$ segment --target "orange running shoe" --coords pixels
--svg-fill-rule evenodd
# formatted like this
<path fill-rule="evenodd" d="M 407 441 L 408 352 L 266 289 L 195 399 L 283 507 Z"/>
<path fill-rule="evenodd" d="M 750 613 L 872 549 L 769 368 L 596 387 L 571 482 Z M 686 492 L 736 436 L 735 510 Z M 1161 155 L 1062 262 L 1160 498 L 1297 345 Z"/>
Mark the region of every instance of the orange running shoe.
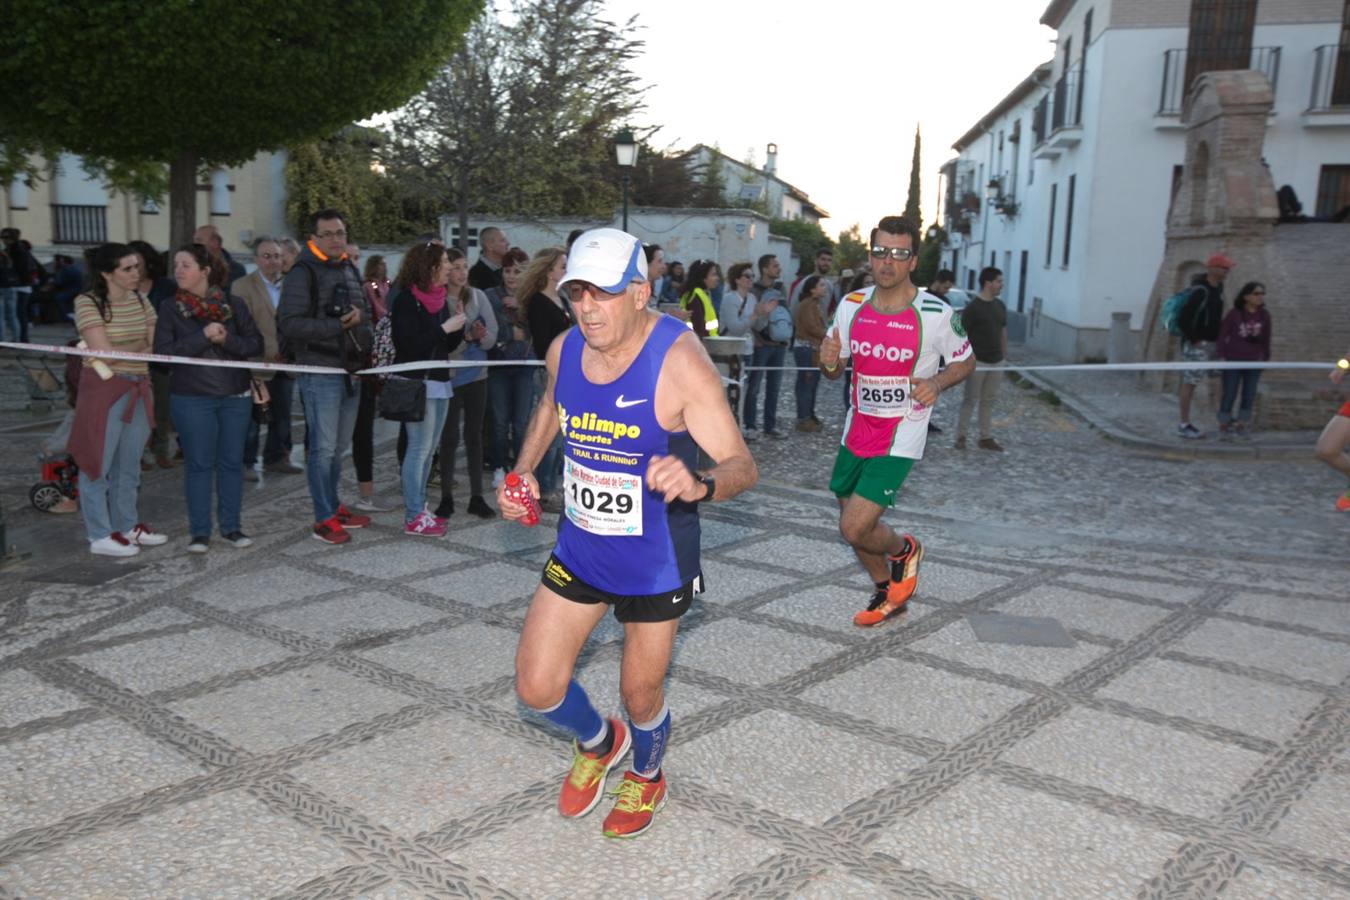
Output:
<path fill-rule="evenodd" d="M 918 569 L 923 555 L 922 545 L 911 535 L 905 534 L 906 547 L 899 555 L 887 557 L 891 568 L 891 577 L 883 597 L 879 590 L 867 609 L 856 614 L 853 619 L 855 625 L 861 627 L 875 626 L 902 612 L 906 603 L 916 589 Z"/>
<path fill-rule="evenodd" d="M 630 771 L 624 774 L 623 781 L 610 793 L 618 796 L 616 804 L 604 821 L 603 828 L 605 836 L 616 838 L 629 838 L 637 836 L 651 827 L 654 814 L 664 806 L 667 795 L 666 785 L 663 774 L 659 773 L 654 780 L 647 780 Z"/>
<path fill-rule="evenodd" d="M 631 736 L 626 726 L 617 719 L 608 719 L 608 723 L 613 732 L 613 740 L 610 752 L 603 756 L 596 756 L 580 749 L 579 745 L 574 742 L 574 755 L 571 769 L 562 787 L 558 801 L 558 811 L 562 816 L 572 818 L 584 816 L 596 806 L 601 798 L 607 773 L 628 753 L 631 746 Z"/>
<path fill-rule="evenodd" d="M 1335 508 L 1339 511 L 1350 511 L 1350 489 L 1347 489 L 1336 501 Z"/>

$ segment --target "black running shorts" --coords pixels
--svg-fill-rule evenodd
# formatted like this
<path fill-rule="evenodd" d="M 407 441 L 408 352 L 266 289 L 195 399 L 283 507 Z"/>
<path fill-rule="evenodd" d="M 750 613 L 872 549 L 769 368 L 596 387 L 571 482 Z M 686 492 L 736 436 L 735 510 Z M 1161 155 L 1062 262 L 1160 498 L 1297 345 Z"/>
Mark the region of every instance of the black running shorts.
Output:
<path fill-rule="evenodd" d="M 702 575 L 697 575 L 678 590 L 649 595 L 616 595 L 590 585 L 575 576 L 556 555 L 550 555 L 541 575 L 541 584 L 569 601 L 588 604 L 603 603 L 612 605 L 615 617 L 620 622 L 661 622 L 679 618 L 689 610 L 694 595 L 704 591 Z"/>

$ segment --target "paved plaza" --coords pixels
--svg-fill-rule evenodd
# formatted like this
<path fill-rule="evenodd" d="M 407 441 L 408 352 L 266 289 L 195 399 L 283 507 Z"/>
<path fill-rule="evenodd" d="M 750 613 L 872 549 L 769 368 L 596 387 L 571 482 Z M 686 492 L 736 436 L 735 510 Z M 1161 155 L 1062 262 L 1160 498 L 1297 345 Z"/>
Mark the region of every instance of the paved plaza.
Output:
<path fill-rule="evenodd" d="M 818 406 L 827 430 L 754 445 L 763 480 L 750 494 L 703 509 L 706 593 L 682 623 L 668 689 L 675 724 L 666 764 L 671 799 L 651 832 L 627 843 L 600 836 L 601 811 L 577 822 L 560 819 L 553 805 L 571 750 L 513 698 L 512 660 L 521 620 L 554 531 L 455 515 L 446 540 L 413 540 L 399 534 L 399 513 L 382 514 L 346 548 L 312 541 L 304 478 L 291 475 L 248 486 L 243 516 L 255 547 L 186 556 L 180 470 L 148 473 L 143 488 L 145 516 L 175 539 L 126 563 L 91 561 L 79 521 L 24 508 L 43 422 L 7 412 L 0 433 L 0 492 L 11 542 L 28 555 L 0 570 L 0 897 L 701 897 L 1350 898 L 1350 518 L 1331 507 L 1341 483 L 1314 461 L 1168 459 L 1115 443 L 1034 390 L 1004 384 L 994 428 L 1007 453 L 950 449 L 958 393 L 943 398 L 937 434 L 888 520 L 926 543 L 917 593 L 904 618 L 867 632 L 850 625 L 870 586 L 835 531 L 836 503 L 824 489 L 843 414 L 838 383 L 823 385 Z M 603 710 L 616 713 L 620 629 L 608 618 L 585 647 L 579 677 Z M 971 623 L 989 612 L 1057 620 L 1071 647 L 979 641 Z M 391 441 L 383 433 L 379 485 L 396 497 Z"/>

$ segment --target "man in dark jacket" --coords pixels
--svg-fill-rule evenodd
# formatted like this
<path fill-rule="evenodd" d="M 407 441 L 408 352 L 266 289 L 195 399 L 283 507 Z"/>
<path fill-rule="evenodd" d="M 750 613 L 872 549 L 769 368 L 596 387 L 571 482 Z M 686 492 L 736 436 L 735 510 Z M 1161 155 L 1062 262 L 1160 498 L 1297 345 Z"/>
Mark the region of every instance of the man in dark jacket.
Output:
<path fill-rule="evenodd" d="M 1202 363 L 1216 359 L 1216 344 L 1223 317 L 1223 285 L 1229 271 L 1234 265 L 1233 261 L 1222 253 L 1216 253 L 1206 261 L 1207 273 L 1195 279 L 1193 289 L 1178 317 L 1178 326 L 1182 333 L 1182 359 Z M 1210 378 L 1210 398 L 1219 397 L 1217 370 L 1196 368 L 1183 371 L 1179 395 L 1179 414 L 1178 435 L 1184 439 L 1201 439 L 1206 434 L 1191 423 L 1190 414 L 1195 388 L 1203 379 Z"/>
<path fill-rule="evenodd" d="M 478 259 L 469 272 L 469 285 L 485 292 L 493 288 L 502 286 L 502 265 L 505 255 L 509 249 L 509 241 L 501 229 L 491 225 L 479 233 L 480 254 Z"/>
<path fill-rule="evenodd" d="M 23 240 L 19 229 L 11 227 L 0 230 L 0 242 L 3 246 L 2 251 L 8 259 L 10 266 L 12 283 L 8 286 L 14 291 L 16 314 L 19 327 L 18 341 L 27 343 L 29 339 L 29 327 L 32 311 L 32 291 L 36 280 L 37 262 Z"/>
<path fill-rule="evenodd" d="M 343 213 L 327 208 L 310 216 L 310 238 L 293 267 L 285 275 L 276 319 L 285 357 L 299 364 L 343 368 L 350 372 L 367 366 L 373 342 L 369 316 L 358 273 L 345 254 L 348 232 Z M 369 525 L 369 517 L 351 513 L 339 500 L 338 491 L 342 456 L 352 440 L 360 394 L 350 375 L 301 373 L 295 379 L 303 403 L 309 438 L 306 473 L 315 515 L 314 536 L 323 542 L 341 544 L 351 540 L 347 530 Z"/>

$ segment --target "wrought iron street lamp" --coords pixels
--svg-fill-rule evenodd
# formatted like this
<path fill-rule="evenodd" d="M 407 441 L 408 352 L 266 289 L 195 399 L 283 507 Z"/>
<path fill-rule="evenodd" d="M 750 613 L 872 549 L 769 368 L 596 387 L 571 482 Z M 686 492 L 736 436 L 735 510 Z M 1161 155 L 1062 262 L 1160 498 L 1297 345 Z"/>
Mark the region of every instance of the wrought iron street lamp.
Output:
<path fill-rule="evenodd" d="M 638 152 L 638 146 L 631 132 L 626 129 L 617 134 L 614 139 L 614 144 L 617 164 L 622 169 L 622 195 L 623 199 L 622 230 L 628 231 L 628 199 L 631 168 L 635 165 Z"/>

